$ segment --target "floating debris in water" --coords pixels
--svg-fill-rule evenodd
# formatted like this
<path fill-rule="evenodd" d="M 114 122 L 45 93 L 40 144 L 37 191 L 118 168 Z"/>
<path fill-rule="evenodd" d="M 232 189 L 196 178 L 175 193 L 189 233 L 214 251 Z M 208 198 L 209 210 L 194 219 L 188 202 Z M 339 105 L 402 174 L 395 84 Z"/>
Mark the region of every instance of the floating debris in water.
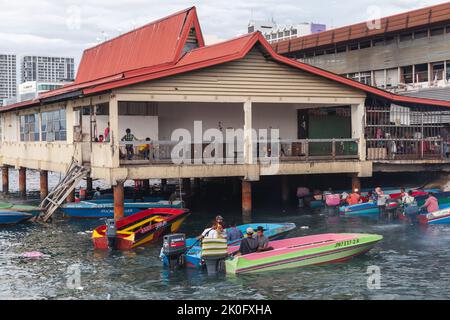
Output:
<path fill-rule="evenodd" d="M 305 230 L 309 229 L 309 226 L 302 226 L 299 228 Z"/>
<path fill-rule="evenodd" d="M 47 257 L 49 256 L 37 251 L 32 251 L 34 252 L 26 252 L 22 254 L 21 255 L 22 258 L 26 258 L 35 259 L 40 258 Z"/>

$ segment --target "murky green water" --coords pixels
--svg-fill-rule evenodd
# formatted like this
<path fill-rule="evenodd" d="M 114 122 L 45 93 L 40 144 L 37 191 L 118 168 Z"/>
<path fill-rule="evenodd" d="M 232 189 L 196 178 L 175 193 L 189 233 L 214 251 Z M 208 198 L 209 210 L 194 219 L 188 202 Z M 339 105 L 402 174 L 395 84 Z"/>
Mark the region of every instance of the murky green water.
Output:
<path fill-rule="evenodd" d="M 450 226 L 435 226 L 423 227 L 402 222 L 383 219 L 345 218 L 337 216 L 335 212 L 325 209 L 313 214 L 293 208 L 286 212 L 280 208 L 264 209 L 259 208 L 253 215 L 253 222 L 294 222 L 299 227 L 290 236 L 303 236 L 312 234 L 332 232 L 357 232 L 376 233 L 384 236 L 384 240 L 367 254 L 345 263 L 234 277 L 224 276 L 217 278 L 208 277 L 204 272 L 193 270 L 171 272 L 163 268 L 158 258 L 161 244 L 124 252 L 107 253 L 94 251 L 89 232 L 101 222 L 57 219 L 51 225 L 27 224 L 0 229 L 0 299 L 229 299 L 450 299 L 450 249 Z M 181 230 L 191 236 L 200 233 L 206 224 L 212 220 L 218 211 L 197 208 L 188 219 Z M 381 268 L 381 290 L 371 290 L 367 288 L 367 268 L 374 265 Z M 68 267 L 79 265 L 81 273 L 81 288 L 71 289 L 67 287 Z M 239 210 L 232 208 L 220 211 L 228 221 L 235 219 L 240 222 L 241 216 Z M 47 256 L 37 259 L 21 259 L 21 253 L 38 250 Z"/>

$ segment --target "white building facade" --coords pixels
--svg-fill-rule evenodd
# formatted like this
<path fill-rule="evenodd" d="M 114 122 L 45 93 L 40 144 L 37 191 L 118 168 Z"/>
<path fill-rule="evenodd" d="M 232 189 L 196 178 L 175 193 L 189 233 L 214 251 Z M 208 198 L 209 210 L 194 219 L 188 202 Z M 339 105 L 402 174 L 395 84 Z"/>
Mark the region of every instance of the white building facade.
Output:
<path fill-rule="evenodd" d="M 72 82 L 75 77 L 75 67 L 74 58 L 68 57 L 35 56 L 23 56 L 21 60 L 21 83 L 32 81 L 45 82 Z"/>
<path fill-rule="evenodd" d="M 0 106 L 6 105 L 8 101 L 15 98 L 17 94 L 17 77 L 16 73 L 17 67 L 16 55 L 10 54 L 0 54 Z"/>

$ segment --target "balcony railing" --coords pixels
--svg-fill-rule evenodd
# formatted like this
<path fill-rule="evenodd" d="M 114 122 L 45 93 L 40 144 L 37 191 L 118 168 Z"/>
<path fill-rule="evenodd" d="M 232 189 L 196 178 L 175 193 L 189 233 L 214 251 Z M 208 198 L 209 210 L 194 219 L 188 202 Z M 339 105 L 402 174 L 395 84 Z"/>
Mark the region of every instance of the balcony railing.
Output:
<path fill-rule="evenodd" d="M 367 160 L 421 160 L 440 159 L 444 159 L 446 150 L 445 147 L 446 142 L 445 142 L 440 138 L 427 138 L 423 139 L 367 139 Z"/>
<path fill-rule="evenodd" d="M 196 144 L 181 144 L 175 141 L 140 141 L 126 142 L 122 141 L 120 144 L 120 154 L 121 164 L 164 164 L 173 163 L 173 159 L 172 154 L 176 145 L 180 153 L 182 147 L 184 150 L 184 155 L 178 155 L 193 164 L 203 163 L 214 159 L 219 162 L 232 164 L 239 163 L 244 163 L 244 154 L 242 144 L 239 149 L 235 144 L 220 143 L 215 145 L 210 143 Z M 336 161 L 340 160 L 359 159 L 359 139 L 305 139 L 303 140 L 280 140 L 279 144 L 268 141 L 260 141 L 255 144 L 254 157 L 261 162 L 271 158 L 276 158 L 280 161 L 294 161 L 329 160 Z"/>

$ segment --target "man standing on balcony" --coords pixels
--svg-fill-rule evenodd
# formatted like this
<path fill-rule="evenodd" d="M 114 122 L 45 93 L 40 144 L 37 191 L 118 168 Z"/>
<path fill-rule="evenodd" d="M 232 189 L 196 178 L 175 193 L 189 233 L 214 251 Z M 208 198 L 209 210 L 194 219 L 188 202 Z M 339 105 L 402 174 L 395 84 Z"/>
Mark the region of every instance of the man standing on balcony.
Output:
<path fill-rule="evenodd" d="M 120 140 L 130 142 L 138 139 L 131 133 L 131 129 L 127 128 L 126 131 L 126 135 Z M 130 160 L 132 160 L 134 153 L 134 148 L 133 144 L 126 144 L 127 159 Z"/>

